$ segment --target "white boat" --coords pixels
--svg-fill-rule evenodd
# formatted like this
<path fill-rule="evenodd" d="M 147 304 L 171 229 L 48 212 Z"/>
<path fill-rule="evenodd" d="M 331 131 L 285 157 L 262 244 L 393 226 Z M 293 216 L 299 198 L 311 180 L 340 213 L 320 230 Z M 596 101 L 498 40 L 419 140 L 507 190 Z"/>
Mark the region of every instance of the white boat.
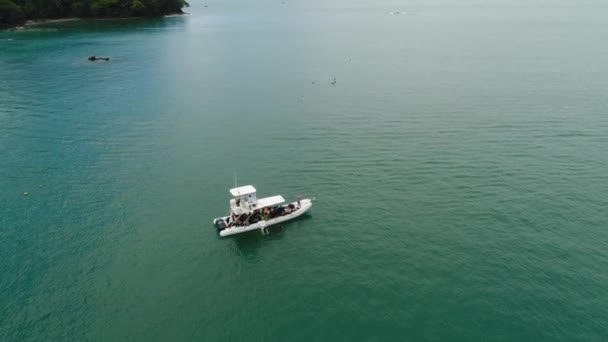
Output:
<path fill-rule="evenodd" d="M 279 195 L 265 198 L 257 199 L 256 194 L 256 189 L 250 185 L 230 189 L 230 193 L 234 198 L 230 200 L 230 212 L 228 216 L 214 218 L 213 223 L 218 230 L 220 236 L 224 237 L 258 229 L 264 234 L 268 233 L 268 227 L 293 219 L 302 215 L 312 207 L 312 199 L 298 199 L 297 201 L 286 204 L 284 198 Z"/>

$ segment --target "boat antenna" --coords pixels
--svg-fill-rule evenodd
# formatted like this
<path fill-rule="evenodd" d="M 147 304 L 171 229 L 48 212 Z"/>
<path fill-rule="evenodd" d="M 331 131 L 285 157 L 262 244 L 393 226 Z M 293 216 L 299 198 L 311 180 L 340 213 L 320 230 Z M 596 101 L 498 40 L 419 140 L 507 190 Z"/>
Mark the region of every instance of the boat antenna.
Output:
<path fill-rule="evenodd" d="M 235 188 L 237 188 L 237 180 L 236 171 L 236 167 L 234 170 L 234 178 Z"/>

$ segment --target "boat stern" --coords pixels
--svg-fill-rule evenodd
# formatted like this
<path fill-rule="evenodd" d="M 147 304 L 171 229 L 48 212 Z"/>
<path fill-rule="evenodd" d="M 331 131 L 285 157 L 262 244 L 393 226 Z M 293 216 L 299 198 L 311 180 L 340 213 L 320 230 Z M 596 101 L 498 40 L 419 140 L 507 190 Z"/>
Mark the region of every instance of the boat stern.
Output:
<path fill-rule="evenodd" d="M 213 220 L 213 224 L 216 228 L 218 232 L 220 232 L 228 227 L 227 218 L 229 217 L 219 217 L 221 218 L 216 218 Z"/>

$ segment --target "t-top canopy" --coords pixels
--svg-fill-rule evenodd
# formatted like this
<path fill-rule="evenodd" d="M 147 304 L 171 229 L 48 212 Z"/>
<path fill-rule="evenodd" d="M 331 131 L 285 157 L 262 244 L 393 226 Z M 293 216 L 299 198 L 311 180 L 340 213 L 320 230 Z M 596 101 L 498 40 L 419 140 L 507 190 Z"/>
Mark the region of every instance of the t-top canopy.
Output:
<path fill-rule="evenodd" d="M 260 209 L 265 207 L 269 207 L 281 204 L 281 203 L 285 202 L 284 198 L 282 196 L 278 195 L 276 196 L 270 197 L 259 199 L 258 199 L 255 207 Z"/>
<path fill-rule="evenodd" d="M 248 185 L 240 187 L 231 189 L 230 190 L 230 194 L 231 192 L 232 196 L 236 197 L 253 193 L 257 192 L 256 191 L 256 190 L 253 186 L 249 185 Z"/>

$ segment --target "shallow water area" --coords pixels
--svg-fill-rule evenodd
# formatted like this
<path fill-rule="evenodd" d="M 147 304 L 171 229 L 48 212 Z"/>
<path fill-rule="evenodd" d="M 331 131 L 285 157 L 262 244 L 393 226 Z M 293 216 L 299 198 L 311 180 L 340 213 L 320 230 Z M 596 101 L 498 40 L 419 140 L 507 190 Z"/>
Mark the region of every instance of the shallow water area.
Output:
<path fill-rule="evenodd" d="M 67 22 L 0 34 L 0 308 L 0 341 L 51 341 L 330 340 L 599 341 L 608 336 L 608 214 L 608 122 L 607 5 L 600 1 L 410 1 L 264 1 L 252 3 L 231 0 L 219 2 L 191 1 L 190 16 L 150 19 Z M 211 219 L 226 214 L 236 171 L 239 185 L 254 184 L 260 198 L 280 194 L 292 202 L 298 192 L 316 199 L 311 212 L 264 237 L 258 231 L 223 239 L 215 231 Z M 110 57 L 110 61 L 88 62 L 89 56 Z"/>

